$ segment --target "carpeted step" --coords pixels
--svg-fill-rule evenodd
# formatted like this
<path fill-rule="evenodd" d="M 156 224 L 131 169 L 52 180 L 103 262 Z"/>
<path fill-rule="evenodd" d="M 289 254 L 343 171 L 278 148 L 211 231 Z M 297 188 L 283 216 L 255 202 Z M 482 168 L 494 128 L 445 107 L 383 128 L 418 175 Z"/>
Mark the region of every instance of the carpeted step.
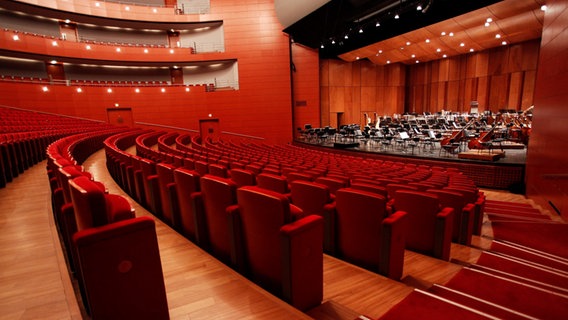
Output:
<path fill-rule="evenodd" d="M 517 319 L 536 319 L 530 316 L 480 298 L 457 290 L 434 284 L 428 291 L 438 296 L 475 309 L 501 319 L 508 319 L 512 320 Z"/>
<path fill-rule="evenodd" d="M 525 203 L 514 202 L 495 200 L 491 200 L 487 199 L 485 203 L 488 205 L 503 206 L 518 207 L 533 208 L 531 204 Z"/>
<path fill-rule="evenodd" d="M 477 297 L 490 302 L 537 318 L 546 319 L 564 319 L 568 313 L 568 295 L 559 294 L 536 287 L 478 270 L 465 267 L 452 278 L 445 286 L 452 289 Z"/>
<path fill-rule="evenodd" d="M 560 257 L 549 254 L 530 248 L 509 242 L 494 240 L 491 244 L 491 251 L 503 255 L 526 261 L 530 261 L 531 263 L 547 267 L 565 272 L 568 272 L 568 259 L 564 259 Z"/>
<path fill-rule="evenodd" d="M 418 289 L 415 290 L 381 317 L 378 319 L 385 320 L 415 319 L 430 320 L 455 320 L 496 319 L 496 318 L 469 307 Z"/>
<path fill-rule="evenodd" d="M 568 246 L 565 245 L 568 243 L 568 224 L 562 223 L 557 223 L 511 222 L 492 221 L 493 239 L 504 240 L 518 244 L 564 258 L 568 259 Z"/>
<path fill-rule="evenodd" d="M 476 263 L 470 267 L 477 269 L 510 279 L 522 282 L 548 290 L 568 295 L 568 272 L 553 269 L 542 265 L 538 265 L 530 262 L 489 252 L 483 252 Z"/>

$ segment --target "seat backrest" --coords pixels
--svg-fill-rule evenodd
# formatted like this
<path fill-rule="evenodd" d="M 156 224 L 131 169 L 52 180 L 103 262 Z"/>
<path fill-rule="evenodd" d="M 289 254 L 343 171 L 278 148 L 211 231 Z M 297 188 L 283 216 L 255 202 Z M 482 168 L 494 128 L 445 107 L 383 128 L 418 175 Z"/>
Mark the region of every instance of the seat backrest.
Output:
<path fill-rule="evenodd" d="M 209 169 L 208 166 L 209 165 L 207 162 L 203 161 L 195 161 L 194 165 L 195 167 L 195 171 L 197 171 L 201 177 L 208 173 Z"/>
<path fill-rule="evenodd" d="M 228 178 L 228 171 L 226 167 L 222 165 L 216 164 L 209 164 L 208 169 L 209 174 L 223 178 Z"/>
<path fill-rule="evenodd" d="M 386 187 L 380 186 L 375 184 L 361 183 L 357 182 L 353 182 L 352 184 L 351 182 L 351 188 L 355 189 L 362 190 L 378 194 L 386 198 L 388 197 L 388 193 Z"/>
<path fill-rule="evenodd" d="M 256 180 L 254 172 L 244 169 L 232 169 L 231 168 L 230 173 L 231 180 L 233 180 L 237 185 L 239 187 L 250 185 L 254 185 L 256 184 Z"/>
<path fill-rule="evenodd" d="M 191 199 L 191 194 L 200 191 L 200 176 L 196 171 L 183 168 L 179 168 L 174 171 L 174 180 L 176 184 L 176 190 L 178 195 L 178 199 L 182 231 L 185 236 L 193 240 L 195 239 L 196 231 L 193 206 Z"/>
<path fill-rule="evenodd" d="M 440 203 L 438 197 L 432 194 L 410 190 L 398 190 L 395 194 L 395 209 L 407 212 L 409 229 L 406 239 L 407 247 L 420 251 L 427 252 L 431 252 L 434 246 L 434 239 L 436 223 L 436 217 L 440 210 Z"/>
<path fill-rule="evenodd" d="M 289 201 L 284 195 L 255 186 L 246 186 L 237 190 L 237 198 L 240 218 L 242 226 L 242 232 L 248 269 L 253 276 L 263 287 L 267 287 L 273 290 L 277 290 L 281 286 L 280 282 L 282 269 L 281 268 L 281 261 L 280 240 L 279 231 L 282 226 L 293 221 L 293 217 L 290 211 Z"/>
<path fill-rule="evenodd" d="M 368 268 L 375 269 L 380 260 L 380 252 L 379 250 L 381 242 L 381 224 L 386 217 L 386 198 L 377 194 L 351 188 L 345 188 L 337 191 L 336 196 L 336 229 L 337 235 L 336 244 L 339 255 L 356 264 Z"/>
<path fill-rule="evenodd" d="M 397 191 L 400 190 L 412 190 L 416 191 L 419 189 L 418 188 L 404 184 L 393 183 L 386 185 L 386 186 L 389 198 L 394 198 Z"/>
<path fill-rule="evenodd" d="M 158 181 L 160 192 L 162 211 L 163 216 L 167 223 L 172 224 L 174 215 L 173 211 L 172 204 L 169 200 L 170 196 L 168 190 L 168 185 L 174 183 L 174 170 L 176 170 L 176 167 L 170 164 L 162 163 L 156 164 L 156 170 L 158 177 Z"/>
<path fill-rule="evenodd" d="M 261 188 L 269 190 L 283 194 L 289 193 L 288 183 L 285 177 L 276 175 L 261 173 L 256 176 L 257 182 L 257 186 Z"/>
<path fill-rule="evenodd" d="M 300 172 L 291 172 L 286 176 L 288 183 L 290 183 L 297 180 L 308 181 L 312 181 L 314 180 L 312 175 Z"/>
<path fill-rule="evenodd" d="M 71 203 L 71 197 L 69 187 L 69 181 L 77 177 L 84 176 L 90 179 L 91 175 L 87 172 L 83 172 L 79 170 L 76 166 L 67 166 L 58 169 L 56 173 L 57 178 L 62 189 L 65 203 Z"/>
<path fill-rule="evenodd" d="M 297 180 L 290 183 L 291 195 L 291 199 L 292 203 L 302 209 L 305 215 L 314 214 L 322 216 L 324 206 L 332 201 L 329 189 L 324 185 L 308 181 Z"/>
<path fill-rule="evenodd" d="M 315 182 L 319 184 L 325 185 L 328 187 L 331 194 L 335 194 L 338 190 L 342 188 L 346 188 L 348 185 L 348 180 L 342 180 L 327 176 L 325 177 L 321 176 L 323 177 L 320 177 L 316 178 Z"/>
<path fill-rule="evenodd" d="M 229 179 L 219 177 L 211 175 L 205 175 L 200 180 L 201 194 L 205 215 L 205 225 L 209 245 L 214 255 L 223 261 L 227 262 L 230 260 L 231 248 L 230 230 L 227 212 L 227 207 L 237 204 L 237 198 L 236 194 L 237 186 L 234 182 Z"/>
<path fill-rule="evenodd" d="M 79 230 L 102 226 L 111 223 L 135 217 L 134 216 L 134 211 L 126 199 L 118 195 L 105 194 L 98 184 L 84 176 L 80 176 L 69 181 L 69 185 L 77 228 Z"/>

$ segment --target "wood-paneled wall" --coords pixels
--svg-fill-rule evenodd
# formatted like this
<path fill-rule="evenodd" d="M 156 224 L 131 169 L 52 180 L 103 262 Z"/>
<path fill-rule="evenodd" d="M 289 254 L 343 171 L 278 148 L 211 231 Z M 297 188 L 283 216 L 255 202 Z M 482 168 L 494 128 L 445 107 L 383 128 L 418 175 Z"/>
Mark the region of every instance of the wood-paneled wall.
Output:
<path fill-rule="evenodd" d="M 295 129 L 299 128 L 303 128 L 305 124 L 310 124 L 314 127 L 321 127 L 320 114 L 320 99 L 319 90 L 320 86 L 319 71 L 319 53 L 315 50 L 296 44 L 292 44 L 291 49 L 293 68 L 292 76 L 293 86 L 293 124 Z"/>
<path fill-rule="evenodd" d="M 464 55 L 412 65 L 397 64 L 384 66 L 376 65 L 366 60 L 350 63 L 337 60 L 326 60 L 321 62 L 320 67 L 322 115 L 322 124 L 334 126 L 340 124 L 363 123 L 363 114 L 391 115 L 395 113 L 414 112 L 418 113 L 442 111 L 470 112 L 470 101 L 477 101 L 480 111 L 490 110 L 494 112 L 504 109 L 525 110 L 533 105 L 540 40 L 533 40 L 525 42 Z M 337 123 L 339 114 L 344 123 Z"/>
<path fill-rule="evenodd" d="M 490 110 L 496 112 L 502 109 L 525 110 L 533 104 L 534 96 L 534 89 L 538 59 L 540 39 L 487 50 L 409 66 L 408 71 L 407 94 L 405 112 L 436 112 L 441 110 L 463 112 L 470 112 L 470 101 L 478 101 L 480 111 Z"/>
<path fill-rule="evenodd" d="M 323 60 L 320 64 L 320 89 L 322 116 L 322 125 L 329 125 L 335 127 L 340 125 L 363 122 L 363 114 L 367 113 L 371 117 L 375 112 L 380 116 L 403 112 L 405 97 L 405 83 L 406 71 L 404 65 L 396 64 L 385 66 L 378 66 L 366 60 L 349 63 L 337 60 Z"/>
<path fill-rule="evenodd" d="M 567 126 L 568 120 L 568 91 L 566 87 L 568 80 L 568 21 L 568 0 L 552 0 L 547 2 L 548 9 L 545 14 L 537 77 L 538 81 L 535 90 L 535 105 L 526 166 L 526 175 L 527 195 L 542 205 L 558 212 L 564 220 L 568 220 L 568 158 L 567 154 L 568 146 Z"/>

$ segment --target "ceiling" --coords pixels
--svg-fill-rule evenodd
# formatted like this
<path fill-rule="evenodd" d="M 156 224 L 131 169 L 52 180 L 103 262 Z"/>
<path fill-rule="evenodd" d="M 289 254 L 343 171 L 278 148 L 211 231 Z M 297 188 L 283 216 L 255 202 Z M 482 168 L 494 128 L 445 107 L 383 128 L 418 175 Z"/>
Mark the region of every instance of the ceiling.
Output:
<path fill-rule="evenodd" d="M 367 59 L 379 65 L 398 62 L 412 64 L 449 57 L 539 38 L 541 36 L 544 14 L 541 8 L 547 0 L 506 0 L 502 1 L 466 0 L 391 0 L 383 1 L 361 0 L 333 0 L 284 30 L 297 43 L 319 50 L 321 58 L 340 58 L 346 61 L 354 61 L 360 59 Z M 421 5 L 421 10 L 417 10 L 417 5 Z M 399 19 L 395 19 L 395 14 L 399 14 Z"/>

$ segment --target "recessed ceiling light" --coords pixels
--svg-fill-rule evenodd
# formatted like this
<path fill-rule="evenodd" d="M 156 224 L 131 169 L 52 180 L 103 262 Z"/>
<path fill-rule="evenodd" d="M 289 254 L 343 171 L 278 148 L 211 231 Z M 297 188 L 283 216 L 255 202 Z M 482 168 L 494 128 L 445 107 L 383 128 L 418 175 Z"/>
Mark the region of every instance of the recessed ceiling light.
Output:
<path fill-rule="evenodd" d="M 333 40 L 332 39 L 331 44 L 335 44 L 335 41 Z"/>
<path fill-rule="evenodd" d="M 443 54 L 443 58 L 447 58 L 447 55 L 445 54 Z"/>
<path fill-rule="evenodd" d="M 107 91 L 108 93 L 112 93 L 112 89 L 110 88 L 108 88 Z"/>
<path fill-rule="evenodd" d="M 360 28 L 359 31 L 359 33 L 363 33 L 364 32 L 362 28 Z"/>
<path fill-rule="evenodd" d="M 43 86 L 45 87 L 42 87 L 42 91 L 45 92 L 47 92 L 49 90 L 47 86 Z"/>
<path fill-rule="evenodd" d="M 502 41 L 502 45 L 507 45 L 507 41 Z"/>
<path fill-rule="evenodd" d="M 383 50 L 379 50 L 378 52 L 379 54 L 383 53 Z"/>
<path fill-rule="evenodd" d="M 453 37 L 454 35 L 453 31 L 452 33 L 451 31 L 449 34 L 450 37 Z"/>
<path fill-rule="evenodd" d="M 121 48 L 116 48 L 116 52 L 121 52 Z"/>
<path fill-rule="evenodd" d="M 148 53 L 148 49 L 144 49 L 144 53 Z"/>
<path fill-rule="evenodd" d="M 321 48 L 322 48 L 323 50 L 324 46 L 322 43 L 320 47 Z"/>
<path fill-rule="evenodd" d="M 50 63 L 53 64 L 57 64 L 57 61 L 55 60 L 51 60 Z"/>
<path fill-rule="evenodd" d="M 169 51 L 171 55 L 172 54 L 174 53 L 174 49 L 170 49 Z"/>
<path fill-rule="evenodd" d="M 126 11 L 129 11 L 130 9 L 129 5 L 128 7 L 127 5 L 125 8 Z"/>
<path fill-rule="evenodd" d="M 463 43 L 464 42 L 460 43 L 460 47 L 464 47 L 466 45 Z"/>
<path fill-rule="evenodd" d="M 190 92 L 190 88 L 188 87 L 186 87 L 185 90 L 186 92 Z"/>
<path fill-rule="evenodd" d="M 21 40 L 20 39 L 18 35 L 14 35 L 13 38 L 14 42 L 15 41 Z"/>
<path fill-rule="evenodd" d="M 57 41 L 52 41 L 52 46 L 57 46 L 58 45 Z"/>
<path fill-rule="evenodd" d="M 163 93 L 167 91 L 166 90 L 165 88 L 161 88 L 161 92 Z"/>
<path fill-rule="evenodd" d="M 386 63 L 389 64 L 392 62 L 389 60 L 387 60 Z"/>
<path fill-rule="evenodd" d="M 152 11 L 153 13 L 157 13 L 157 9 L 155 8 L 153 8 Z"/>
<path fill-rule="evenodd" d="M 446 34 L 446 33 L 444 30 L 442 33 L 441 31 L 441 36 L 445 36 Z"/>
<path fill-rule="evenodd" d="M 437 47 L 436 52 L 441 52 L 441 50 L 442 49 L 438 48 Z"/>
<path fill-rule="evenodd" d="M 86 50 L 91 50 L 91 46 L 90 45 L 86 45 Z"/>
<path fill-rule="evenodd" d="M 412 53 L 411 58 L 415 58 L 416 56 L 417 55 L 413 54 Z"/>
<path fill-rule="evenodd" d="M 356 60 L 359 60 L 361 58 L 358 56 L 357 55 Z"/>
<path fill-rule="evenodd" d="M 399 19 L 400 18 L 399 14 L 396 14 L 394 17 L 394 19 Z"/>
<path fill-rule="evenodd" d="M 139 88 L 135 88 L 135 92 L 138 93 L 140 92 L 140 89 Z"/>
<path fill-rule="evenodd" d="M 378 27 L 380 26 L 380 23 L 378 22 L 377 21 L 375 26 Z"/>
<path fill-rule="evenodd" d="M 491 23 L 493 21 L 492 18 L 487 18 L 486 21 L 487 23 Z"/>
<path fill-rule="evenodd" d="M 419 4 L 416 8 L 417 11 L 421 11 L 423 9 L 421 5 Z"/>
<path fill-rule="evenodd" d="M 408 47 L 411 43 L 412 42 L 406 42 L 406 44 Z"/>
<path fill-rule="evenodd" d="M 430 39 L 426 39 L 425 41 L 426 43 L 430 43 Z"/>
<path fill-rule="evenodd" d="M 346 39 L 348 39 L 349 38 L 347 34 L 343 37 Z"/>
<path fill-rule="evenodd" d="M 82 88 L 78 88 L 75 90 L 79 93 L 83 92 L 82 91 Z"/>
<path fill-rule="evenodd" d="M 541 8 L 542 11 L 546 11 L 547 10 L 547 6 L 546 5 L 542 5 Z"/>
<path fill-rule="evenodd" d="M 474 52 L 474 49 L 472 48 L 471 47 L 469 51 L 471 52 Z"/>
<path fill-rule="evenodd" d="M 495 37 L 496 38 L 498 39 L 502 37 L 501 36 L 500 34 L 496 34 Z"/>
<path fill-rule="evenodd" d="M 69 18 L 68 20 L 67 18 L 65 21 L 66 24 L 69 24 L 70 22 Z"/>
<path fill-rule="evenodd" d="M 417 65 L 420 61 L 418 60 L 416 60 Z"/>

